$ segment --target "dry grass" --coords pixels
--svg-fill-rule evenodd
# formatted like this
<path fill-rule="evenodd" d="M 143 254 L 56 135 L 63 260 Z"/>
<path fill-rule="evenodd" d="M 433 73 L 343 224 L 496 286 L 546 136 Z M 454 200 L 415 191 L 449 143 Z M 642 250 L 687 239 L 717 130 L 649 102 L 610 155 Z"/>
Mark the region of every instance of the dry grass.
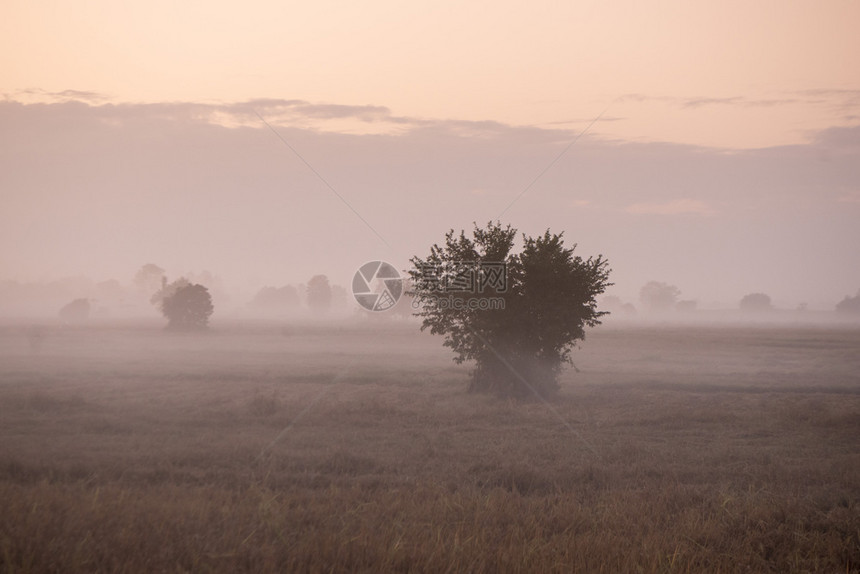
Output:
<path fill-rule="evenodd" d="M 52 331 L 35 350 L 17 329 L 0 330 L 0 572 L 358 571 L 805 572 L 860 572 L 860 332 L 851 329 L 761 328 L 603 329 L 592 334 L 576 358 L 580 373 L 566 373 L 560 401 L 551 409 L 540 403 L 520 404 L 466 393 L 467 371 L 453 366 L 438 341 L 401 328 L 281 330 L 233 326 L 201 337 L 130 328 Z"/>

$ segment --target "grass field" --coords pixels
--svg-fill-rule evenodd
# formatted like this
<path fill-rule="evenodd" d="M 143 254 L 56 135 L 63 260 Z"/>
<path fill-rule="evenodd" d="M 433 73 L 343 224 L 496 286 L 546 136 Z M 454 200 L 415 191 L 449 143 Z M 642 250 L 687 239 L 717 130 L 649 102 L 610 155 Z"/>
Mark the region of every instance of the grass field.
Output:
<path fill-rule="evenodd" d="M 34 330 L 15 326 L 0 327 L 0 572 L 413 571 L 426 572 L 860 572 L 860 329 L 854 327 L 605 327 L 592 331 L 574 358 L 579 371 L 566 370 L 557 403 L 519 403 L 466 393 L 468 369 L 454 365 L 440 341 L 403 324 L 290 327 L 234 324 L 221 326 L 204 335 L 171 334 L 147 325 Z"/>

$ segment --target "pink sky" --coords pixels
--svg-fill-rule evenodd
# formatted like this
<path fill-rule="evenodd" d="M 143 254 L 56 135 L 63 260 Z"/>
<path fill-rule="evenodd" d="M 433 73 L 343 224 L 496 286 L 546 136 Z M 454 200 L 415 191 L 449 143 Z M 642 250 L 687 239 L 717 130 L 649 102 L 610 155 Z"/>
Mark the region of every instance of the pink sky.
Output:
<path fill-rule="evenodd" d="M 675 283 L 686 298 L 732 307 L 746 293 L 763 290 L 783 305 L 829 306 L 860 287 L 860 46 L 856 32 L 860 3 L 725 2 L 708 4 L 576 3 L 342 3 L 93 2 L 82 5 L 11 1 L 0 6 L 0 279 L 32 280 L 79 274 L 126 281 L 142 263 L 156 262 L 175 274 L 207 268 L 237 287 L 301 281 L 320 271 L 342 285 L 363 261 L 381 257 L 403 266 L 408 256 L 424 252 L 448 230 L 495 218 L 602 112 L 601 118 L 502 217 L 530 235 L 550 226 L 578 244 L 583 255 L 604 253 L 613 265 L 616 294 L 633 300 L 642 284 L 653 279 Z M 261 113 L 344 200 L 333 194 L 253 113 Z"/>

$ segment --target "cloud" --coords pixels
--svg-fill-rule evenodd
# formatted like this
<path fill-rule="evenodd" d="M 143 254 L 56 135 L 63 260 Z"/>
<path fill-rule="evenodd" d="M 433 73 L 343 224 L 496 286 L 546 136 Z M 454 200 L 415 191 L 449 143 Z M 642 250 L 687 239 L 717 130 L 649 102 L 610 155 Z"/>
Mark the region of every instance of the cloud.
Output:
<path fill-rule="evenodd" d="M 850 126 L 831 127 L 813 134 L 814 141 L 819 144 L 828 147 L 846 149 L 856 149 L 860 148 L 860 125 Z"/>
<path fill-rule="evenodd" d="M 713 105 L 717 104 L 722 105 L 731 105 L 743 103 L 743 98 L 735 96 L 735 97 L 714 98 L 710 97 L 704 97 L 692 98 L 680 101 L 682 107 L 687 108 L 696 108 L 708 105 Z"/>
<path fill-rule="evenodd" d="M 635 102 L 639 103 L 652 102 L 661 102 L 687 109 L 695 109 L 707 106 L 769 107 L 790 105 L 809 102 L 797 97 L 773 98 L 752 98 L 744 96 L 713 97 L 703 96 L 688 97 L 670 96 L 659 96 L 636 93 L 629 93 L 617 98 L 622 102 Z"/>
<path fill-rule="evenodd" d="M 651 203 L 645 202 L 635 203 L 628 206 L 626 212 L 636 214 L 663 215 L 684 215 L 688 214 L 708 216 L 717 213 L 704 201 L 686 198 L 683 198 L 660 203 Z"/>
<path fill-rule="evenodd" d="M 506 138 L 514 134 L 526 141 L 567 144 L 579 134 L 580 127 L 565 128 L 562 124 L 580 121 L 558 122 L 558 127 L 518 126 L 490 120 L 471 121 L 467 120 L 435 119 L 395 115 L 388 107 L 375 105 L 350 105 L 312 102 L 300 99 L 260 98 L 239 102 L 212 103 L 208 102 L 165 102 L 143 103 L 109 102 L 107 96 L 95 92 L 26 90 L 4 95 L 6 104 L 24 106 L 30 111 L 34 105 L 42 106 L 52 114 L 64 117 L 84 117 L 96 118 L 103 123 L 115 127 L 141 121 L 162 121 L 183 124 L 193 123 L 232 128 L 248 127 L 257 128 L 262 127 L 259 116 L 277 127 L 361 135 L 374 134 L 397 135 L 419 131 L 429 136 L 454 135 L 458 137 L 487 139 Z M 600 118 L 600 121 L 616 121 L 621 118 Z M 29 94 L 38 96 L 37 101 L 25 96 Z"/>
<path fill-rule="evenodd" d="M 860 90 L 854 89 L 810 89 L 794 92 L 803 97 L 810 103 L 830 103 L 835 104 L 843 108 L 854 107 L 860 104 Z"/>
<path fill-rule="evenodd" d="M 424 120 L 394 116 L 389 108 L 383 106 L 316 103 L 298 99 L 259 98 L 242 102 L 218 103 L 196 102 L 171 102 L 137 103 L 111 102 L 107 95 L 92 91 L 68 90 L 54 92 L 38 89 L 27 89 L 3 94 L 3 99 L 8 103 L 55 106 L 59 104 L 86 104 L 86 114 L 98 117 L 116 126 L 120 122 L 145 117 L 150 119 L 157 118 L 170 121 L 194 121 L 230 127 L 256 126 L 260 123 L 257 113 L 276 125 L 297 125 L 303 127 L 322 127 L 328 122 L 339 122 L 341 126 L 344 120 L 368 124 L 389 124 L 393 126 L 419 126 L 425 124 Z"/>
<path fill-rule="evenodd" d="M 613 122 L 622 121 L 628 119 L 627 117 L 617 116 L 603 116 L 598 118 L 581 118 L 546 122 L 541 125 L 551 126 L 577 124 L 588 124 L 592 122 Z"/>
<path fill-rule="evenodd" d="M 215 107 L 213 108 L 221 112 L 241 114 L 252 114 L 256 112 L 262 114 L 276 115 L 287 114 L 319 119 L 334 119 L 353 118 L 368 122 L 383 121 L 389 121 L 393 119 L 390 109 L 382 106 L 365 105 L 361 106 L 334 104 L 316 104 L 302 100 L 256 99 L 243 102 Z"/>
<path fill-rule="evenodd" d="M 648 95 L 640 93 L 627 93 L 619 96 L 615 101 L 622 102 L 626 102 L 630 101 L 635 102 L 643 102 L 655 100 L 664 100 L 668 99 L 667 97 L 657 96 Z"/>
<path fill-rule="evenodd" d="M 99 92 L 75 90 L 69 89 L 57 92 L 53 92 L 35 88 L 31 88 L 3 94 L 5 100 L 10 101 L 21 101 L 29 103 L 51 103 L 75 101 L 89 103 L 102 103 L 111 99 L 107 95 Z"/>
<path fill-rule="evenodd" d="M 733 105 L 745 107 L 771 107 L 796 104 L 801 101 L 794 98 L 772 99 L 758 99 L 735 96 L 736 97 L 716 98 L 691 98 L 683 101 L 681 105 L 685 108 L 696 108 L 708 105 Z"/>

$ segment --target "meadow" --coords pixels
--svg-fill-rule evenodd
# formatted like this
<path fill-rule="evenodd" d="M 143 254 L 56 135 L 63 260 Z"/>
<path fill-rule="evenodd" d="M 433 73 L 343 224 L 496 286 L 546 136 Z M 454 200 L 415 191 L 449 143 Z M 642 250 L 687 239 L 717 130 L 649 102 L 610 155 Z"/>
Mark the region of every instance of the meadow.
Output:
<path fill-rule="evenodd" d="M 467 393 L 468 367 L 455 365 L 442 343 L 406 321 L 333 324 L 218 323 L 201 335 L 167 333 L 157 324 L 35 328 L 12 324 L 0 327 L 0 572 L 860 572 L 860 328 L 856 325 L 661 325 L 603 326 L 590 332 L 561 379 L 561 395 L 555 403 L 519 402 Z"/>

